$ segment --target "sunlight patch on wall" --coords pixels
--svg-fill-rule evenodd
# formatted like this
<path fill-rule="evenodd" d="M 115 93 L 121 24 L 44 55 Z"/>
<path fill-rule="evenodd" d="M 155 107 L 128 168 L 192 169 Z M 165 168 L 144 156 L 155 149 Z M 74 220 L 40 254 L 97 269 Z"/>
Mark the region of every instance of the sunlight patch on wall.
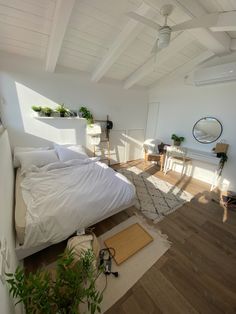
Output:
<path fill-rule="evenodd" d="M 227 191 L 229 189 L 230 185 L 230 181 L 224 178 L 220 185 L 221 190 L 223 191 Z"/>
<path fill-rule="evenodd" d="M 15 82 L 17 94 L 18 96 L 20 107 L 25 109 L 28 108 L 30 112 L 31 113 L 32 113 L 31 108 L 33 105 L 45 107 L 50 107 L 55 108 L 58 104 L 50 99 L 31 89 L 20 83 L 16 82 Z"/>
<path fill-rule="evenodd" d="M 75 144 L 77 143 L 82 144 L 86 143 L 85 133 L 86 123 L 81 119 L 54 118 L 48 119 L 39 119 L 35 118 L 34 114 L 31 107 L 34 105 L 36 106 L 47 107 L 54 109 L 58 106 L 58 103 L 30 88 L 18 82 L 15 82 L 17 97 L 18 97 L 19 109 L 21 113 L 24 132 L 38 138 L 46 140 L 50 142 L 54 142 L 62 144 Z M 33 141 L 33 138 L 30 140 Z"/>
<path fill-rule="evenodd" d="M 143 150 L 142 150 L 144 139 L 144 130 L 142 129 L 135 129 L 133 130 L 128 130 L 127 135 L 126 133 L 127 151 L 127 160 L 133 160 L 143 158 Z"/>
<path fill-rule="evenodd" d="M 59 131 L 59 135 L 58 144 L 75 144 L 77 143 L 76 134 L 76 130 L 74 129 L 60 129 Z M 69 138 L 69 142 L 68 140 Z"/>
<path fill-rule="evenodd" d="M 48 140 L 52 140 L 55 138 L 54 131 L 54 126 L 48 126 L 48 131 L 46 134 L 44 131 L 44 126 L 41 121 L 37 121 L 36 119 L 33 119 L 33 112 L 31 108 L 33 105 L 38 106 L 55 108 L 57 104 L 46 97 L 20 83 L 16 82 L 15 81 L 17 96 L 18 96 L 19 108 L 21 112 L 22 121 L 25 132 L 33 135 L 41 137 Z"/>

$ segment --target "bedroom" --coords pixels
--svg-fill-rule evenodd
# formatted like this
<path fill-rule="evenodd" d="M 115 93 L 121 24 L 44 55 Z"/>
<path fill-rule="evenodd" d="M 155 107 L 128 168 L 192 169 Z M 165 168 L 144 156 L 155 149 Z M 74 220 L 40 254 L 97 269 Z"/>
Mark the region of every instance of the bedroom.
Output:
<path fill-rule="evenodd" d="M 226 211 L 228 216 L 224 218 L 224 208 L 219 203 L 221 192 L 236 191 L 235 96 L 236 83 L 234 74 L 236 55 L 235 1 L 188 0 L 131 0 L 114 1 L 108 0 L 81 0 L 71 1 L 2 0 L 0 4 L 1 27 L 0 66 L 0 111 L 1 115 L 0 156 L 0 213 L 1 269 L 4 263 L 6 272 L 14 272 L 17 265 L 22 265 L 22 256 L 18 261 L 15 248 L 15 183 L 16 171 L 13 167 L 14 147 L 33 148 L 45 148 L 52 152 L 54 144 L 75 146 L 82 145 L 91 158 L 94 154 L 91 139 L 86 133 L 88 127 L 85 119 L 80 117 L 59 117 L 58 112 L 49 118 L 35 114 L 31 106 L 48 107 L 54 109 L 60 104 L 77 114 L 82 105 L 90 110 L 95 120 L 111 120 L 114 126 L 109 132 L 109 156 L 111 167 L 125 175 L 125 169 L 132 168 L 142 172 L 131 174 L 130 181 L 147 175 L 168 183 L 171 187 L 186 191 L 195 197 L 152 226 L 167 236 L 172 245 L 160 258 L 135 275 L 129 276 L 128 289 L 122 291 L 106 313 L 233 313 L 235 309 L 236 290 L 235 255 L 236 214 L 234 209 Z M 160 140 L 167 145 L 172 145 L 172 133 L 185 138 L 180 147 L 186 148 L 191 158 L 191 164 L 185 167 L 177 165 L 165 175 L 160 169 L 159 161 L 144 161 L 144 142 L 148 139 Z M 172 27 L 193 18 L 202 27 L 172 32 L 170 41 L 165 48 L 151 51 L 159 35 L 159 31 L 136 20 L 130 12 L 135 12 L 159 24 L 164 25 L 163 8 L 164 4 L 173 4 L 173 9 L 166 22 Z M 203 144 L 193 137 L 193 128 L 198 119 L 212 116 L 220 122 L 221 134 L 213 143 Z M 94 229 L 99 237 L 132 217 L 134 211 L 140 213 L 136 206 L 123 210 L 116 203 L 108 218 L 98 223 Z M 54 262 L 58 253 L 62 253 L 65 241 L 54 246 L 46 248 L 31 256 L 32 250 L 26 254 L 25 266 L 33 270 L 43 263 Z M 9 295 L 5 277 L 0 283 L 0 313 L 22 313 L 21 306 L 14 307 L 14 302 Z M 80 197 L 86 195 L 85 200 L 93 199 L 95 204 L 103 190 L 109 192 L 105 198 L 111 204 L 111 191 L 115 190 L 110 183 L 99 186 L 99 181 L 95 192 L 86 187 L 86 194 L 75 194 Z M 227 160 L 219 177 L 214 177 L 220 160 L 212 152 L 217 143 L 228 144 Z M 203 19 L 205 14 L 225 11 L 227 16 L 221 15 L 219 20 L 214 17 Z M 200 86 L 196 85 L 199 78 L 211 81 Z M 86 226 L 99 221 L 95 213 Z M 96 161 L 90 160 L 83 168 L 95 166 Z M 67 230 L 62 238 L 75 231 Z M 139 252 L 123 264 L 131 262 Z M 123 194 L 117 187 L 117 197 Z M 5 246 L 9 262 L 3 253 Z M 118 172 L 112 172 L 112 181 Z M 142 217 L 147 209 L 144 203 Z M 129 207 L 130 198 L 124 206 Z M 148 244 L 140 253 L 149 248 Z M 190 284 L 192 277 L 196 283 Z M 69 225 L 73 224 L 72 216 Z M 116 266 L 113 260 L 112 267 Z"/>

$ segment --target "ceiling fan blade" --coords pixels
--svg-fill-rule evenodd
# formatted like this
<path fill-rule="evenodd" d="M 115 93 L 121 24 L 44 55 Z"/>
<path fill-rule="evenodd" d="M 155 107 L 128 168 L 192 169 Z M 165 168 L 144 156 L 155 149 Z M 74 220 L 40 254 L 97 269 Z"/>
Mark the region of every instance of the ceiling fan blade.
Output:
<path fill-rule="evenodd" d="M 158 58 L 158 52 L 162 50 L 162 48 L 158 47 L 158 40 L 160 39 L 157 39 L 152 49 L 151 54 L 152 55 L 154 59 L 153 58 L 154 62 L 154 65 L 156 65 Z"/>
<path fill-rule="evenodd" d="M 171 27 L 172 31 L 181 31 L 190 29 L 201 28 L 208 28 L 212 27 L 217 24 L 218 19 L 219 17 L 219 13 L 211 13 L 213 14 L 208 14 L 204 16 L 200 17 L 194 18 L 185 22 L 175 25 Z"/>
<path fill-rule="evenodd" d="M 159 49 L 158 44 L 158 40 L 159 40 L 158 38 L 155 42 L 153 47 L 151 51 L 151 54 L 156 54 L 157 53 Z"/>
<path fill-rule="evenodd" d="M 141 24 L 145 24 L 145 25 L 155 29 L 155 30 L 159 30 L 161 27 L 159 24 L 153 21 L 152 20 L 145 17 L 134 12 L 129 12 L 128 11 L 127 16 L 137 21 L 143 23 Z"/>
<path fill-rule="evenodd" d="M 154 55 L 153 53 L 154 59 L 154 69 L 158 64 L 158 60 L 159 54 L 158 54 L 162 49 L 163 48 L 158 48 L 155 53 Z"/>

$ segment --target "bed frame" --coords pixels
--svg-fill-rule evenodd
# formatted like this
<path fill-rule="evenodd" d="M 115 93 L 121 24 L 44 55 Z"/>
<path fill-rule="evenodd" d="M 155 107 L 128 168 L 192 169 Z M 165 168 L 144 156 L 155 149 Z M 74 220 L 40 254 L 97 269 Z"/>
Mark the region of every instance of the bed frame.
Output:
<path fill-rule="evenodd" d="M 15 247 L 16 254 L 18 259 L 21 260 L 27 257 L 44 249 L 50 246 L 56 244 L 54 243 L 47 243 L 49 242 L 42 244 L 42 245 L 30 248 L 25 248 L 21 245 L 19 243 L 17 239 L 16 241 L 16 249 Z M 112 212 L 112 215 L 109 215 L 109 214 L 102 218 L 97 220 L 93 225 L 94 225 L 118 213 L 119 212 L 131 207 L 135 205 L 135 201 L 134 199 L 131 203 L 125 206 L 120 207 L 116 210 Z M 92 226 L 87 226 L 84 228 L 90 227 Z M 76 233 L 76 230 L 75 231 Z"/>

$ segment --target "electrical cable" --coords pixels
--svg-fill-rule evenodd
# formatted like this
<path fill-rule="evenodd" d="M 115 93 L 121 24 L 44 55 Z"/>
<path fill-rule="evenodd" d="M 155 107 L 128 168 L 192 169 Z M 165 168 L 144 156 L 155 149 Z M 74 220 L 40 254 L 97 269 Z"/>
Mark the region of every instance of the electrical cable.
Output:
<path fill-rule="evenodd" d="M 105 275 L 106 280 L 105 285 L 102 292 L 104 292 L 107 287 L 107 282 L 108 284 L 107 277 L 107 276 L 111 274 L 117 278 L 119 274 L 117 273 L 119 272 L 113 272 L 111 271 L 112 263 L 112 259 L 114 258 L 115 254 L 116 253 L 114 248 L 110 247 L 102 249 L 99 251 L 100 267 L 104 267 L 104 271 L 103 272 Z M 105 256 L 106 253 L 108 253 L 108 256 Z"/>

